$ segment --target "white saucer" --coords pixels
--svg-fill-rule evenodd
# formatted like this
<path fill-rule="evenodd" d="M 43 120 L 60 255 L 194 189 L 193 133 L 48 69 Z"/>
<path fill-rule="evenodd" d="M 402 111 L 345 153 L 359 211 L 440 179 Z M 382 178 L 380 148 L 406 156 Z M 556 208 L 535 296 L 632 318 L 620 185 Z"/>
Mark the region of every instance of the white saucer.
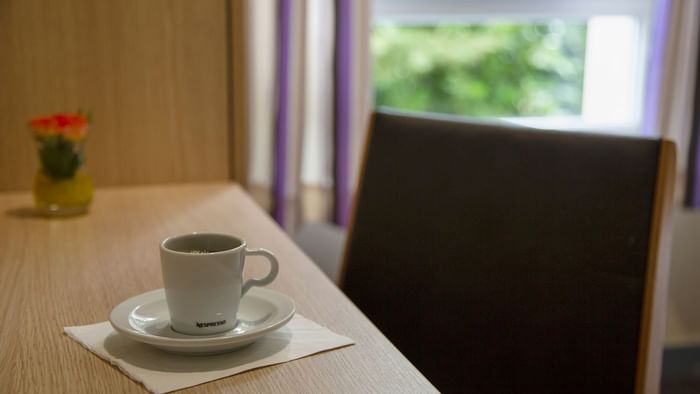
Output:
<path fill-rule="evenodd" d="M 145 343 L 166 351 L 183 354 L 213 354 L 227 352 L 251 344 L 262 336 L 283 326 L 292 318 L 295 312 L 295 304 L 288 296 L 266 288 L 254 287 L 241 299 L 238 314 L 238 324 L 234 329 L 222 333 L 204 336 L 195 336 L 178 333 L 170 327 L 170 318 L 163 289 L 158 289 L 132 297 L 115 307 L 110 314 L 110 322 L 116 331 L 133 340 Z"/>

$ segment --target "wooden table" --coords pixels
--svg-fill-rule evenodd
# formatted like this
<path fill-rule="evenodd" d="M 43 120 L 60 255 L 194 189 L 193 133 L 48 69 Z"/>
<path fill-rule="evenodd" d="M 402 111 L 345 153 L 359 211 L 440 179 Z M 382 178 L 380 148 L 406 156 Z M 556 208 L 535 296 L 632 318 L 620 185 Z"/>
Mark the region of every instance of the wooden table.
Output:
<path fill-rule="evenodd" d="M 159 240 L 171 235 L 195 231 L 225 232 L 239 235 L 248 241 L 249 247 L 264 247 L 276 252 L 281 265 L 279 278 L 269 287 L 290 295 L 296 302 L 298 312 L 338 333 L 355 339 L 356 345 L 273 366 L 251 371 L 191 388 L 187 392 L 393 392 L 434 392 L 434 388 L 333 284 L 321 272 L 268 216 L 237 185 L 218 183 L 135 187 L 98 190 L 90 213 L 79 217 L 56 219 L 37 217 L 32 213 L 30 193 L 0 193 L 0 392 L 145 392 L 144 388 L 64 335 L 63 327 L 107 321 L 111 309 L 124 299 L 162 286 L 158 249 Z M 246 271 L 247 275 L 262 275 L 267 268 L 266 264 L 250 264 Z"/>

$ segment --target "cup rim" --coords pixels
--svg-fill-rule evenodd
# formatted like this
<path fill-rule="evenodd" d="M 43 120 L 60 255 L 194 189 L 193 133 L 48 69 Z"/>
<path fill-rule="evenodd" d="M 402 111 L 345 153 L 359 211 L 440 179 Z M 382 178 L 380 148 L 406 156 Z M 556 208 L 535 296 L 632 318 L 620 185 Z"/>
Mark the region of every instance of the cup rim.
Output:
<path fill-rule="evenodd" d="M 220 255 L 235 252 L 242 248 L 246 248 L 246 241 L 241 238 L 229 234 L 210 232 L 191 232 L 193 233 L 177 234 L 179 235 L 169 236 L 160 242 L 160 249 L 165 252 L 178 255 L 183 255 L 197 257 L 197 258 L 215 255 Z M 199 254 L 179 251 L 166 247 L 167 242 L 182 238 L 194 236 L 196 235 L 201 236 L 219 236 L 228 238 L 239 242 L 239 246 L 233 248 L 215 252 L 203 253 Z"/>

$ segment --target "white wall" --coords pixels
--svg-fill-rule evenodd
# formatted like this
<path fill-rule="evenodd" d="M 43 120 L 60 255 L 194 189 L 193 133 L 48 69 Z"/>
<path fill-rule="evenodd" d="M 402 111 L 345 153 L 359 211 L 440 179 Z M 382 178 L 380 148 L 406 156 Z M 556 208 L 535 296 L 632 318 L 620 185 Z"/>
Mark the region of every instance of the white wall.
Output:
<path fill-rule="evenodd" d="M 670 282 L 669 281 L 669 304 L 666 337 L 667 345 L 677 345 L 700 344 L 700 211 L 694 211 L 678 207 L 674 215 L 674 219 Z"/>

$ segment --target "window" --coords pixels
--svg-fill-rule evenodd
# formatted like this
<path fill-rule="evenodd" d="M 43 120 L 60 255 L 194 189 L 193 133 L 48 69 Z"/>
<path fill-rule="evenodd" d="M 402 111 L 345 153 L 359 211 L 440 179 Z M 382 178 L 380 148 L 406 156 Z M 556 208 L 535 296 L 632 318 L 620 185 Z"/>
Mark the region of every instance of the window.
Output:
<path fill-rule="evenodd" d="M 520 2 L 506 0 L 478 1 L 377 0 L 371 39 L 373 59 L 375 105 L 413 111 L 440 112 L 483 118 L 499 118 L 534 127 L 615 131 L 623 133 L 639 134 L 647 48 L 649 1 L 585 2 L 540 0 Z"/>

